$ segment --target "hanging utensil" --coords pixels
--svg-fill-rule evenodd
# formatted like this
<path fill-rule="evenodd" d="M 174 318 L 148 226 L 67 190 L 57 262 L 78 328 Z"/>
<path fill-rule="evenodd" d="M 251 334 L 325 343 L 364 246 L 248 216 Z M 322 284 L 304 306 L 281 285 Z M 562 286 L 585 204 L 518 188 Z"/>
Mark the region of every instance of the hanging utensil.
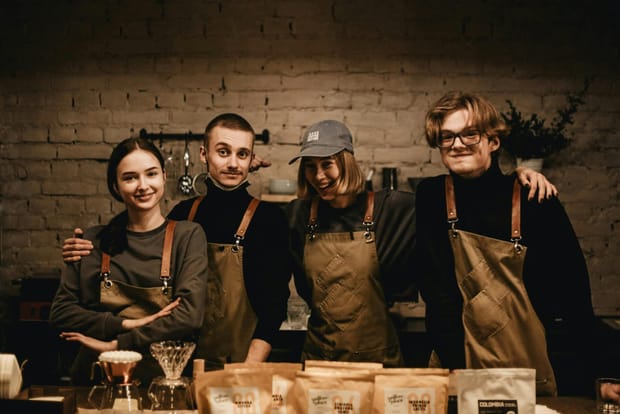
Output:
<path fill-rule="evenodd" d="M 206 195 L 207 191 L 207 185 L 206 180 L 208 176 L 208 174 L 204 172 L 197 174 L 193 179 L 193 188 L 194 192 L 198 195 Z"/>
<path fill-rule="evenodd" d="M 188 141 L 186 137 L 185 142 L 185 147 L 183 156 L 184 164 L 184 174 L 179 179 L 179 189 L 183 195 L 187 195 L 191 194 L 193 189 L 193 182 L 192 178 L 189 174 L 190 155 L 189 152 Z"/>

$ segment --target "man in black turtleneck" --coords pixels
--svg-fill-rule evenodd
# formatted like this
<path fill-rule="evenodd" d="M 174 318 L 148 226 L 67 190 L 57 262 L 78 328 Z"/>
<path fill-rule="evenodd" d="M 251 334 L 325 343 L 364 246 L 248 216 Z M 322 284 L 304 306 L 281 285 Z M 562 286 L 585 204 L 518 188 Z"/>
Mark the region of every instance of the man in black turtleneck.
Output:
<path fill-rule="evenodd" d="M 283 209 L 274 204 L 262 203 L 253 208 L 249 206 L 253 198 L 247 191 L 247 179 L 252 159 L 255 134 L 250 124 L 239 115 L 228 113 L 217 116 L 206 127 L 204 145 L 200 148 L 201 159 L 207 166 L 208 172 L 206 197 L 182 201 L 169 213 L 169 218 L 181 220 L 190 218 L 201 225 L 206 232 L 209 248 L 209 275 L 211 304 L 207 305 L 207 320 L 198 344 L 196 356 L 207 359 L 207 368 L 217 368 L 222 362 L 256 362 L 265 361 L 269 355 L 273 341 L 286 314 L 289 292 L 288 283 L 292 273 L 288 245 L 288 233 L 287 220 Z M 254 211 L 248 224 L 242 222 L 244 214 Z M 197 206 L 193 219 L 189 217 L 193 205 Z"/>
<path fill-rule="evenodd" d="M 565 210 L 555 197 L 539 203 L 527 200 L 527 190 L 514 186 L 515 176 L 501 174 L 496 154 L 506 128 L 498 111 L 485 99 L 475 95 L 453 92 L 445 95 L 428 112 L 426 118 L 426 139 L 431 146 L 439 149 L 442 161 L 449 171 L 449 176 L 439 176 L 422 181 L 416 191 L 417 238 L 414 267 L 420 290 L 427 307 L 427 328 L 435 353 L 444 368 L 528 367 L 537 369 L 537 376 L 550 386 L 546 390 L 538 389 L 539 393 L 554 393 L 554 375 L 546 355 L 545 332 L 561 333 L 562 343 L 548 345 L 561 349 L 558 354 L 569 355 L 573 364 L 566 373 L 551 353 L 551 360 L 560 393 L 587 393 L 592 386 L 588 343 L 593 325 L 593 316 L 588 273 L 582 251 Z M 513 189 L 521 198 L 513 206 Z M 512 220 L 511 209 L 520 219 L 520 224 Z M 530 339 L 536 336 L 544 338 L 536 345 Z M 547 367 L 548 378 L 541 378 Z"/>

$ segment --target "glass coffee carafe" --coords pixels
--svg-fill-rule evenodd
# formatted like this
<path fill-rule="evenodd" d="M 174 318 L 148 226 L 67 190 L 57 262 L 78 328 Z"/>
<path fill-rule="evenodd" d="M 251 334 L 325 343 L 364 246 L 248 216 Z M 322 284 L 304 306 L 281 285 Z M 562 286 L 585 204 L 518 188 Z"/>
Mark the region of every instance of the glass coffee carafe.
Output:
<path fill-rule="evenodd" d="M 192 395 L 192 382 L 190 378 L 181 375 L 195 347 L 195 343 L 179 341 L 162 341 L 151 344 L 150 349 L 152 355 L 159 363 L 164 373 L 163 377 L 161 376 L 154 378 L 149 387 L 148 392 L 149 399 L 151 400 L 151 410 L 154 411 L 173 413 L 193 412 L 194 408 L 194 399 Z"/>
<path fill-rule="evenodd" d="M 94 376 L 94 367 L 97 365 L 101 368 L 103 376 L 102 381 L 102 385 L 97 385 L 92 388 L 88 396 L 88 400 L 91 405 L 99 411 L 103 413 L 131 413 L 142 412 L 142 400 L 139 393 L 138 384 L 133 381 L 133 374 L 138 363 L 143 357 L 140 353 L 132 351 L 108 351 L 100 354 L 97 361 L 92 365 L 91 377 Z"/>

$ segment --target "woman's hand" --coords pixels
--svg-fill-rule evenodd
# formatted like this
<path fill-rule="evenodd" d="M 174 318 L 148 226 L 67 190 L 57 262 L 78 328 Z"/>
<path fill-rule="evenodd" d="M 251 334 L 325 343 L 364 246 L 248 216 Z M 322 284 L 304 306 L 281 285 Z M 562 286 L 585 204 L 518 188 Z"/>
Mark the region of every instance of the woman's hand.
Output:
<path fill-rule="evenodd" d="M 179 305 L 181 298 L 177 298 L 159 311 L 151 315 L 142 318 L 136 319 L 124 319 L 122 322 L 122 329 L 129 330 L 143 326 L 161 317 L 165 316 L 170 315 L 171 311 Z"/>
<path fill-rule="evenodd" d="M 82 256 L 89 255 L 93 248 L 93 245 L 91 241 L 82 239 L 81 236 L 83 232 L 79 227 L 74 229 L 73 237 L 64 240 L 62 250 L 62 255 L 64 262 L 68 263 L 80 261 Z"/>
<path fill-rule="evenodd" d="M 117 340 L 109 341 L 102 341 L 82 334 L 77 332 L 62 332 L 59 336 L 63 339 L 74 342 L 79 342 L 86 347 L 100 353 L 102 352 L 109 351 L 117 350 L 118 344 Z"/>
<path fill-rule="evenodd" d="M 520 182 L 524 187 L 529 187 L 528 200 L 532 200 L 535 196 L 538 190 L 538 202 L 541 203 L 544 199 L 548 199 L 554 196 L 557 196 L 558 192 L 557 188 L 550 182 L 547 179 L 544 175 L 526 167 L 517 167 L 515 171 Z"/>

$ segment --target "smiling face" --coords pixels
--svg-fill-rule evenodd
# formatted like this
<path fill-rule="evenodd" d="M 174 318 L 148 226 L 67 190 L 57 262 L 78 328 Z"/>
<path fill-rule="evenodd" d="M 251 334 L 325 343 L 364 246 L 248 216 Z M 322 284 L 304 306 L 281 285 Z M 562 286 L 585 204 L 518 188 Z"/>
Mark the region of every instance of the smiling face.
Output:
<path fill-rule="evenodd" d="M 210 177 L 224 187 L 234 188 L 243 182 L 247 178 L 251 161 L 253 157 L 253 149 L 254 133 L 246 131 L 217 126 L 210 131 L 206 149 L 203 145 L 200 150 L 202 162 L 207 164 Z"/>
<path fill-rule="evenodd" d="M 322 200 L 326 201 L 334 207 L 341 208 L 350 205 L 353 197 L 350 193 L 340 193 L 342 178 L 341 166 L 334 155 L 329 157 L 305 157 L 302 159 L 304 175 L 307 182 L 316 192 Z"/>
<path fill-rule="evenodd" d="M 441 157 L 443 163 L 448 169 L 456 174 L 465 178 L 475 178 L 481 176 L 484 172 L 490 168 L 492 161 L 492 153 L 499 149 L 500 145 L 498 137 L 490 137 L 483 135 L 479 143 L 469 146 L 464 145 L 460 138 L 456 138 L 452 146 L 448 148 L 440 148 Z M 468 130 L 472 128 L 472 123 L 468 110 L 462 109 L 446 115 L 441 126 L 441 133 L 446 134 L 450 133 L 457 134 L 464 130 Z"/>
<path fill-rule="evenodd" d="M 123 201 L 130 212 L 145 212 L 160 208 L 159 203 L 164 193 L 164 188 L 166 177 L 159 161 L 151 152 L 141 149 L 137 149 L 130 152 L 122 158 L 116 169 L 116 180 L 114 188 L 116 192 Z"/>

